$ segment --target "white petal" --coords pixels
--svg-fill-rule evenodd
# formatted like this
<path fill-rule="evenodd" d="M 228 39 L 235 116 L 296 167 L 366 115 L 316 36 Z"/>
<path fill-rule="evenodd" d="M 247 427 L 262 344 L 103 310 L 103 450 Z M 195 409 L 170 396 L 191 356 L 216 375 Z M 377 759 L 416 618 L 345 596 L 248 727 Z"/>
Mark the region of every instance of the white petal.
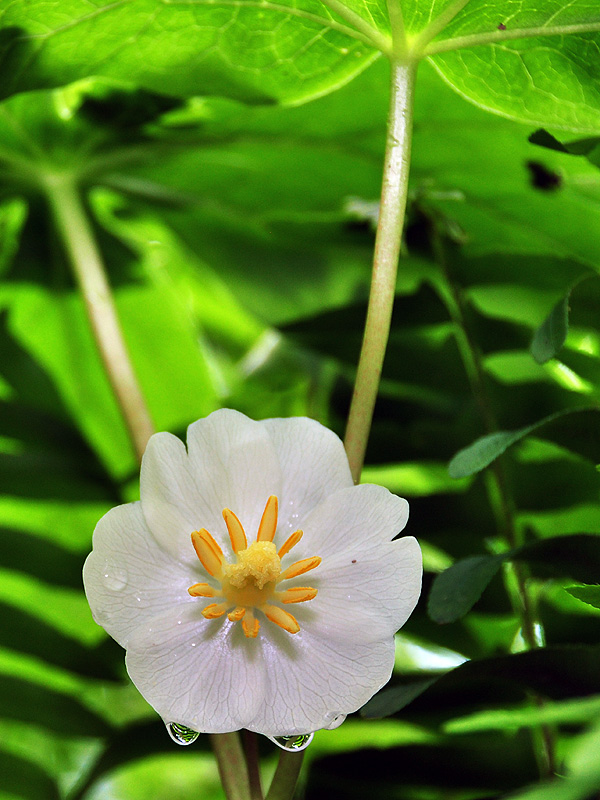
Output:
<path fill-rule="evenodd" d="M 222 510 L 229 507 L 239 517 L 250 540 L 254 538 L 269 494 L 278 494 L 280 483 L 279 465 L 268 436 L 259 424 L 234 411 L 222 409 L 191 425 L 188 430 L 188 453 L 180 439 L 165 433 L 151 437 L 143 459 L 141 475 L 141 500 L 145 517 L 156 540 L 177 559 L 192 564 L 198 562 L 190 540 L 191 531 L 205 528 L 216 538 L 227 556 L 231 551 L 226 527 L 222 517 Z"/>
<path fill-rule="evenodd" d="M 312 556 L 320 556 L 324 560 L 345 553 L 364 553 L 377 548 L 380 544 L 391 541 L 405 526 L 408 519 L 408 504 L 406 500 L 390 493 L 385 487 L 364 484 L 340 490 L 329 496 L 300 522 L 304 533 L 303 538 L 288 557 L 295 560 Z"/>
<path fill-rule="evenodd" d="M 297 529 L 301 519 L 327 496 L 341 488 L 352 486 L 353 482 L 343 444 L 337 435 L 314 420 L 302 417 L 263 420 L 260 424 L 268 431 L 281 466 L 282 480 L 279 517 L 281 531 L 285 534 Z"/>
<path fill-rule="evenodd" d="M 265 701 L 247 728 L 271 736 L 309 732 L 330 726 L 338 715 L 354 712 L 388 681 L 392 672 L 394 660 L 394 644 L 391 636 L 387 641 L 368 644 L 350 641 L 343 643 L 315 636 L 305 629 L 293 636 L 275 628 L 269 632 L 269 641 L 264 641 L 264 650 L 267 667 L 267 683 Z"/>
<path fill-rule="evenodd" d="M 145 522 L 140 503 L 133 503 L 113 508 L 99 521 L 94 532 L 93 549 L 85 563 L 83 574 L 85 590 L 94 618 L 118 643 L 125 647 L 134 631 L 153 617 L 163 613 L 166 609 L 193 602 L 187 591 L 188 586 L 201 579 L 194 573 L 186 569 L 160 548 L 151 535 Z"/>
<path fill-rule="evenodd" d="M 189 457 L 192 464 L 197 484 L 202 490 L 202 500 L 212 507 L 216 507 L 219 518 L 224 508 L 229 508 L 237 515 L 245 529 L 249 541 L 255 539 L 262 514 L 269 496 L 280 494 L 281 474 L 278 459 L 269 437 L 261 424 L 236 411 L 228 409 L 221 409 L 191 425 L 187 435 Z M 223 541 L 229 542 L 222 517 L 220 521 Z"/>
<path fill-rule="evenodd" d="M 406 621 L 413 610 L 420 595 L 422 575 L 422 560 L 419 545 L 413 537 L 404 537 L 393 542 L 387 542 L 367 551 L 359 549 L 326 559 L 312 572 L 281 586 L 307 584 L 319 590 L 317 597 L 308 603 L 289 607 L 296 617 L 302 628 L 306 627 L 323 638 L 347 641 L 373 642 L 391 637 Z"/>
<path fill-rule="evenodd" d="M 200 613 L 204 604 L 199 603 L 167 614 L 140 628 L 130 642 L 126 662 L 129 675 L 140 692 L 166 722 L 175 722 L 201 732 L 217 733 L 235 731 L 247 726 L 264 703 L 265 693 L 265 671 L 260 639 L 249 640 L 245 638 L 240 623 L 230 623 L 227 619 L 205 620 Z"/>

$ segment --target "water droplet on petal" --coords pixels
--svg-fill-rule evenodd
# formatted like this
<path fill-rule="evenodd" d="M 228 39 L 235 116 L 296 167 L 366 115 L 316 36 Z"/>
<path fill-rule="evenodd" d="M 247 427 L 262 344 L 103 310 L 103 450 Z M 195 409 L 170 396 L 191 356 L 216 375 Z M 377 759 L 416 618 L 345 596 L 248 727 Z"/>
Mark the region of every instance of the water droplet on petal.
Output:
<path fill-rule="evenodd" d="M 193 744 L 196 741 L 200 734 L 196 731 L 177 723 L 170 722 L 166 724 L 167 731 L 173 741 L 180 745 L 185 746 Z"/>
<path fill-rule="evenodd" d="M 332 730 L 340 726 L 344 722 L 346 718 L 346 714 L 340 714 L 333 712 L 328 712 L 325 716 L 325 728 L 328 730 Z"/>
<path fill-rule="evenodd" d="M 127 572 L 122 567 L 110 562 L 106 562 L 102 574 L 102 579 L 105 586 L 112 591 L 119 591 L 125 588 L 127 584 Z"/>
<path fill-rule="evenodd" d="M 278 746 L 283 749 L 289 751 L 301 751 L 308 747 L 315 735 L 312 733 L 294 735 L 273 737 L 269 736 L 267 737 Z"/>

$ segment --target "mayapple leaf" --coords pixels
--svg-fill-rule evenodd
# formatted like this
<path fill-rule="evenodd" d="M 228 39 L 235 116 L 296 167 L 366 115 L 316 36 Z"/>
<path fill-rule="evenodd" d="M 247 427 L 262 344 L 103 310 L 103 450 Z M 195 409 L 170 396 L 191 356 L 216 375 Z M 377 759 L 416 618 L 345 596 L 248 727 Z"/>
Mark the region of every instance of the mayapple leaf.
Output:
<path fill-rule="evenodd" d="M 566 588 L 566 591 L 574 597 L 589 605 L 593 606 L 595 608 L 600 609 L 600 585 L 587 585 L 585 586 L 574 586 Z"/>
<path fill-rule="evenodd" d="M 453 478 L 463 478 L 481 471 L 492 463 L 511 446 L 540 428 L 564 417 L 583 412 L 594 412 L 599 410 L 593 407 L 585 407 L 577 409 L 570 409 L 552 414 L 532 424 L 514 431 L 500 431 L 481 437 L 471 444 L 457 453 L 451 460 L 448 467 L 449 473 Z"/>
<path fill-rule="evenodd" d="M 565 342 L 568 332 L 569 295 L 567 295 L 556 304 L 542 324 L 535 332 L 530 347 L 530 351 L 537 364 L 543 364 L 555 357 Z"/>
<path fill-rule="evenodd" d="M 146 89 L 176 96 L 218 94 L 252 102 L 299 102 L 318 96 L 346 83 L 379 55 L 368 35 L 387 40 L 377 28 L 385 23 L 384 4 L 354 0 L 346 5 L 338 4 L 347 20 L 317 0 L 250 0 L 172 3 L 143 0 L 128 3 L 100 2 L 92 6 L 85 0 L 57 0 L 49 3 L 38 0 L 15 0 L 0 10 L 0 68 L 5 79 L 2 90 L 5 96 L 15 92 L 56 86 L 94 75 L 134 83 Z"/>
<path fill-rule="evenodd" d="M 462 95 L 483 108 L 520 121 L 561 129 L 596 133 L 600 124 L 600 86 L 598 82 L 597 53 L 600 40 L 600 5 L 581 0 L 565 4 L 552 0 L 537 2 L 528 0 L 512 7 L 501 0 L 471 0 L 427 46 L 425 51 L 442 77 Z"/>

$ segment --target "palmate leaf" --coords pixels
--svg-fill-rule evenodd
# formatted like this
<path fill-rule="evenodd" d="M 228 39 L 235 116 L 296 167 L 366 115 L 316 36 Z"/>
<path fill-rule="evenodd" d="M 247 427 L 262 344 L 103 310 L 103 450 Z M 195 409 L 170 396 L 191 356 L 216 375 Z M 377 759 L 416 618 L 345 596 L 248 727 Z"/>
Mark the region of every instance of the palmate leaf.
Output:
<path fill-rule="evenodd" d="M 220 0 L 213 2 L 166 3 L 147 0 L 116 4 L 105 0 L 91 7 L 85 0 L 67 0 L 49 4 L 19 0 L 0 10 L 0 24 L 3 28 L 0 67 L 5 75 L 13 77 L 3 88 L 4 94 L 34 88 L 55 86 L 94 74 L 135 83 L 151 90 L 175 95 L 220 94 L 254 102 L 299 101 L 326 92 L 348 81 L 378 55 L 378 51 L 364 43 L 362 35 L 316 0 L 284 0 L 275 3 L 250 0 Z M 357 2 L 356 7 L 369 26 L 371 3 Z M 383 23 L 382 13 L 377 13 L 377 23 Z"/>
<path fill-rule="evenodd" d="M 399 6 L 361 0 L 285 0 L 275 3 L 264 0 L 199 0 L 181 5 L 143 0 L 116 5 L 105 0 L 92 10 L 83 0 L 46 4 L 16 0 L 0 15 L 2 30 L 0 66 L 8 77 L 5 93 L 57 85 L 95 74 L 130 82 L 155 91 L 182 96 L 217 93 L 249 101 L 298 103 L 340 87 L 381 54 L 392 54 L 390 16 L 403 15 L 415 57 L 431 56 L 438 70 L 453 87 L 479 105 L 517 119 L 579 130 L 593 130 L 600 120 L 600 97 L 594 77 L 595 32 L 600 28 L 600 13 L 583 0 L 576 0 L 563 9 L 553 0 L 538 4 L 529 0 L 509 15 L 503 3 L 474 0 L 397 0 Z"/>

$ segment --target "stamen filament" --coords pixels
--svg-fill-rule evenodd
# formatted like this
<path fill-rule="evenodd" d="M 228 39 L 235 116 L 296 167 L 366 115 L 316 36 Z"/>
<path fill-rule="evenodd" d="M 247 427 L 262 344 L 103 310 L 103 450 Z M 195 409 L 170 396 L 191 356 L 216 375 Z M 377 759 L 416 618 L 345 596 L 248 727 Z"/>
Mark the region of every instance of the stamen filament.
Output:
<path fill-rule="evenodd" d="M 253 609 L 248 608 L 242 620 L 242 626 L 244 633 L 247 638 L 255 638 L 257 637 L 260 625 L 258 620 L 254 616 Z"/>
<path fill-rule="evenodd" d="M 309 571 L 315 568 L 320 564 L 322 559 L 317 556 L 297 561 L 281 573 L 280 577 L 278 582 L 288 579 L 296 577 Z"/>
<path fill-rule="evenodd" d="M 288 612 L 276 606 L 266 604 L 261 609 L 267 618 L 291 634 L 299 633 L 300 627 L 295 617 Z"/>
<path fill-rule="evenodd" d="M 278 514 L 278 501 L 276 496 L 273 495 L 268 498 L 259 526 L 257 536 L 257 541 L 267 541 L 272 542 L 276 531 Z"/>
<path fill-rule="evenodd" d="M 243 526 L 233 511 L 227 508 L 225 508 L 222 513 L 224 519 L 227 527 L 231 542 L 233 551 L 237 554 L 238 552 L 247 548 L 247 540 Z"/>
<path fill-rule="evenodd" d="M 203 609 L 202 614 L 206 619 L 215 619 L 224 615 L 228 607 L 228 603 L 220 603 L 218 604 L 214 603 L 210 604 Z"/>
<path fill-rule="evenodd" d="M 279 592 L 275 595 L 279 601 L 285 604 L 305 602 L 314 599 L 318 593 L 317 589 L 310 587 L 292 587 L 284 591 Z"/>
<path fill-rule="evenodd" d="M 303 530 L 297 530 L 289 536 L 278 552 L 279 557 L 281 558 L 289 552 L 301 539 L 303 535 Z"/>
<path fill-rule="evenodd" d="M 222 592 L 216 589 L 207 583 L 196 583 L 188 588 L 188 592 L 191 596 L 196 597 L 213 597 L 222 596 Z"/>

